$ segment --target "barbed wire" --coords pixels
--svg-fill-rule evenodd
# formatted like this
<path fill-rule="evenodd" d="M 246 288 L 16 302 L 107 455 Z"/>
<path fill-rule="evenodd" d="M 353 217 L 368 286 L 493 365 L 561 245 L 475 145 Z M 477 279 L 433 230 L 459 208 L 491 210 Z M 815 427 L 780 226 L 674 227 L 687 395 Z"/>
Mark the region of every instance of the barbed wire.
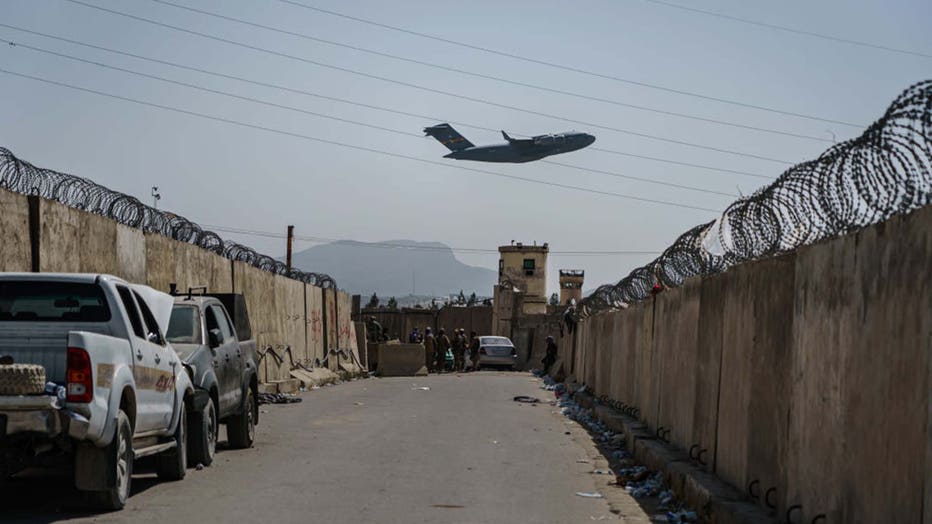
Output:
<path fill-rule="evenodd" d="M 285 263 L 260 253 L 249 247 L 222 238 L 217 234 L 203 228 L 182 216 L 146 205 L 134 197 L 114 191 L 81 177 L 48 169 L 40 168 L 18 158 L 8 149 L 0 147 L 0 188 L 28 195 L 34 195 L 60 203 L 69 207 L 109 218 L 121 224 L 150 233 L 159 234 L 178 241 L 194 245 L 233 261 L 243 262 L 259 269 L 326 289 L 334 289 L 338 286 L 333 278 L 325 274 L 288 269 Z"/>
<path fill-rule="evenodd" d="M 579 319 L 600 311 L 619 308 L 646 299 L 655 289 L 681 286 L 687 278 L 718 273 L 738 263 L 791 251 L 826 238 L 843 234 L 932 203 L 932 79 L 910 86 L 890 106 L 884 115 L 856 138 L 834 145 L 817 158 L 792 166 L 770 185 L 732 203 L 717 220 L 696 226 L 683 234 L 655 260 L 634 270 L 616 284 L 602 285 L 579 303 L 574 314 Z"/>

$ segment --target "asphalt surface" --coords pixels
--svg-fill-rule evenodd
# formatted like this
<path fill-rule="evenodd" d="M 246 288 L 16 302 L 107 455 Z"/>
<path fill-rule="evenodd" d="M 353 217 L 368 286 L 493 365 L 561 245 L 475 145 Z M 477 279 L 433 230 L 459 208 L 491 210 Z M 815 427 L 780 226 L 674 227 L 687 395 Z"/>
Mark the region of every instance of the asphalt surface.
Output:
<path fill-rule="evenodd" d="M 145 471 L 134 476 L 132 497 L 123 512 L 89 513 L 67 475 L 46 470 L 29 472 L 0 484 L 0 522 L 147 522 L 204 523 L 214 522 L 453 523 L 566 523 L 610 520 L 647 521 L 622 490 L 608 486 L 609 478 L 592 472 L 605 467 L 589 436 L 577 424 L 569 422 L 550 405 L 551 393 L 539 389 L 540 381 L 525 373 L 484 372 L 411 378 L 388 378 L 361 380 L 303 393 L 301 404 L 262 406 L 256 446 L 248 450 L 220 450 L 212 467 L 189 471 L 184 481 L 164 483 Z M 530 395 L 546 401 L 536 405 L 513 402 L 516 395 Z M 576 492 L 611 491 L 608 499 L 579 497 Z"/>

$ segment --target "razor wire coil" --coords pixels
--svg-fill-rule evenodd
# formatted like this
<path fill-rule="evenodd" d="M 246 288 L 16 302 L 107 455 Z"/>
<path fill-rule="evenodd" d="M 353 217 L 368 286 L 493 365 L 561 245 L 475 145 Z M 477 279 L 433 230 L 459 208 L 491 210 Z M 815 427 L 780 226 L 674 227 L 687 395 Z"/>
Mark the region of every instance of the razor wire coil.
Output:
<path fill-rule="evenodd" d="M 259 269 L 326 289 L 336 289 L 337 285 L 333 278 L 323 273 L 306 272 L 288 268 L 286 264 L 238 243 L 222 239 L 218 234 L 203 228 L 182 216 L 146 205 L 134 197 L 112 190 L 81 177 L 48 169 L 40 168 L 18 158 L 8 149 L 0 147 L 0 188 L 27 195 L 33 195 L 57 202 L 69 207 L 112 219 L 118 223 L 148 233 L 158 234 L 180 242 L 195 245 L 230 260 L 242 262 Z"/>
<path fill-rule="evenodd" d="M 719 273 L 738 263 L 787 252 L 823 239 L 847 233 L 932 203 L 932 79 L 911 86 L 892 102 L 885 114 L 856 138 L 834 145 L 816 159 L 800 163 L 788 169 L 770 185 L 732 203 L 717 220 L 696 226 L 683 234 L 656 259 L 636 269 L 615 284 L 602 285 L 579 303 L 574 314 L 578 320 L 600 311 L 620 308 L 648 298 L 656 286 L 679 287 L 688 278 Z"/>

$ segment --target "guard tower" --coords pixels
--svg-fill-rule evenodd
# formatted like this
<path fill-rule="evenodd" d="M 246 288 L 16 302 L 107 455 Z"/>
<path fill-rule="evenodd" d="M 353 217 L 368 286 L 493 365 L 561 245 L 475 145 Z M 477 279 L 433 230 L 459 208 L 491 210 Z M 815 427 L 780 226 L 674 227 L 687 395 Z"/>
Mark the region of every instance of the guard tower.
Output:
<path fill-rule="evenodd" d="M 584 271 L 576 269 L 563 269 L 559 271 L 560 301 L 560 305 L 567 305 L 573 300 L 579 302 L 582 298 L 582 291 L 584 280 Z"/>
<path fill-rule="evenodd" d="M 515 288 L 524 294 L 524 302 L 523 313 L 528 314 L 546 313 L 547 298 L 546 291 L 546 273 L 549 248 L 548 243 L 528 245 L 519 242 L 499 247 L 500 256 L 499 267 L 499 286 Z"/>

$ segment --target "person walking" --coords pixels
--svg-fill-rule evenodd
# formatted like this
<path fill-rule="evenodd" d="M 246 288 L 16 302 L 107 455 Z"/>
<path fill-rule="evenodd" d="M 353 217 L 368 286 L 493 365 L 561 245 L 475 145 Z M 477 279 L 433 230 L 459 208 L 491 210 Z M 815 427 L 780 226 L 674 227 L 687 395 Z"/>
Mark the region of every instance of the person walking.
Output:
<path fill-rule="evenodd" d="M 435 343 L 436 350 L 435 354 L 436 362 L 436 368 L 437 372 L 443 372 L 446 367 L 446 352 L 451 348 L 451 339 L 445 334 L 445 330 L 441 328 L 438 333 Z"/>
<path fill-rule="evenodd" d="M 479 360 L 480 340 L 475 331 L 470 331 L 469 354 L 473 371 L 479 371 Z"/>
<path fill-rule="evenodd" d="M 424 338 L 423 342 L 425 349 L 425 364 L 429 372 L 435 371 L 434 365 L 435 353 L 435 340 L 430 327 L 425 327 Z"/>
<path fill-rule="evenodd" d="M 465 366 L 465 358 L 466 344 L 465 329 L 460 328 L 457 332 L 453 341 L 453 345 L 454 367 L 455 371 L 460 372 L 464 370 Z"/>
<path fill-rule="evenodd" d="M 377 321 L 375 316 L 370 316 L 366 323 L 367 337 L 369 342 L 382 342 L 383 330 L 381 324 Z"/>
<path fill-rule="evenodd" d="M 542 360 L 543 368 L 543 374 L 548 375 L 557 358 L 557 353 L 558 349 L 552 336 L 548 336 L 546 339 L 546 352 L 545 356 Z"/>

